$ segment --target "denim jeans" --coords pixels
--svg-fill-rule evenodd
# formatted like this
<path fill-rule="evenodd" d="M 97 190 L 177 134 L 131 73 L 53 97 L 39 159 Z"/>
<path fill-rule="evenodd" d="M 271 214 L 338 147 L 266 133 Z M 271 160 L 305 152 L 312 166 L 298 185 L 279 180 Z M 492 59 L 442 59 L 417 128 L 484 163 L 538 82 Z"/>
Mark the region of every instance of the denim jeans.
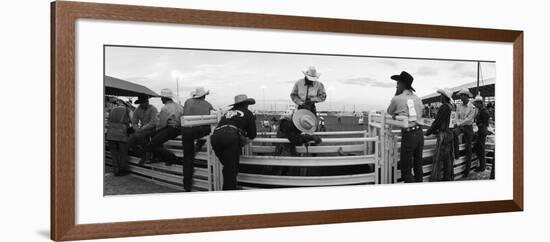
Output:
<path fill-rule="evenodd" d="M 462 142 L 465 143 L 465 164 L 466 162 L 464 173 L 464 177 L 468 176 L 469 172 L 471 168 L 472 144 L 473 134 L 473 129 L 472 125 L 463 125 L 465 126 L 460 126 L 456 128 L 453 130 L 454 136 L 453 140 L 454 144 L 454 149 L 455 157 L 457 160 L 460 156 L 459 151 L 459 146 L 458 137 L 462 132 L 463 134 Z"/>
<path fill-rule="evenodd" d="M 154 136 L 152 137 L 150 142 L 145 146 L 145 151 L 154 153 L 156 155 L 160 156 L 161 160 L 165 162 L 174 162 L 177 157 L 170 151 L 164 148 L 163 145 L 168 140 L 174 139 L 180 135 L 180 129 L 168 126 L 166 126 L 156 132 Z"/>
<path fill-rule="evenodd" d="M 184 150 L 183 165 L 183 183 L 185 191 L 191 191 L 192 185 L 194 169 L 195 145 L 195 140 L 203 137 L 209 134 L 211 130 L 209 125 L 202 125 L 204 126 L 191 127 L 182 129 L 182 145 Z"/>
<path fill-rule="evenodd" d="M 121 173 L 121 172 L 125 172 L 129 171 L 128 162 L 128 144 L 125 142 L 115 141 L 109 140 L 108 142 L 109 148 L 110 154 L 111 152 L 113 170 L 115 175 L 117 175 Z"/>
<path fill-rule="evenodd" d="M 144 147 L 149 141 L 152 136 L 156 133 L 154 129 L 150 129 L 148 130 L 142 131 L 131 134 L 128 140 L 128 143 L 129 149 L 139 156 L 143 156 L 144 154 Z"/>
<path fill-rule="evenodd" d="M 485 130 L 481 130 L 476 134 L 474 146 L 474 150 L 479 161 L 479 164 L 478 171 L 484 171 L 486 168 L 486 161 L 485 157 L 486 143 L 487 131 Z"/>
<path fill-rule="evenodd" d="M 419 129 L 407 132 L 402 132 L 401 148 L 400 155 L 400 163 L 401 175 L 403 179 L 406 183 L 417 182 L 422 182 L 423 178 L 423 168 L 422 170 L 423 162 L 423 155 L 424 137 L 422 129 Z M 412 176 L 411 169 L 415 170 L 414 171 L 414 177 Z"/>
<path fill-rule="evenodd" d="M 215 131 L 211 138 L 212 146 L 216 155 L 219 159 L 223 166 L 222 172 L 223 176 L 223 190 L 237 190 L 237 177 L 239 169 L 239 162 L 241 150 L 240 141 L 239 135 L 237 130 L 233 128 L 227 127 Z"/>

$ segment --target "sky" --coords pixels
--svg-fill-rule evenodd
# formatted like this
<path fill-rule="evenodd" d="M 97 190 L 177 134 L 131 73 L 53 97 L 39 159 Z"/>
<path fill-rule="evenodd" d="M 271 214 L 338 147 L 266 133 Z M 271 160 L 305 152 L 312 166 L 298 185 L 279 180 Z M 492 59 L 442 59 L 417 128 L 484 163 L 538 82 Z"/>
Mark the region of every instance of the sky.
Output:
<path fill-rule="evenodd" d="M 110 76 L 143 85 L 158 93 L 164 88 L 170 88 L 177 94 L 177 79 L 179 83 L 179 95 L 182 103 L 189 97 L 191 91 L 201 85 L 211 92 L 206 98 L 216 108 L 227 109 L 228 105 L 233 103 L 234 95 L 245 94 L 256 99 L 256 105 L 249 107 L 254 110 L 274 110 L 283 111 L 291 104 L 290 93 L 295 82 L 304 76 L 302 72 L 313 65 L 321 75 L 319 81 L 324 84 L 327 94 L 326 102 L 316 104 L 318 111 L 354 111 L 385 110 L 395 92 L 395 82 L 389 76 L 398 74 L 403 70 L 409 72 L 414 78 L 413 85 L 419 97 L 435 92 L 438 88 L 450 88 L 477 81 L 477 61 L 458 61 L 415 59 L 410 58 L 430 58 L 426 56 L 416 56 L 407 58 L 350 56 L 334 56 L 310 54 L 266 53 L 238 51 L 203 50 L 106 46 L 105 51 L 105 75 Z M 496 62 L 481 62 L 481 81 L 496 78 Z M 162 106 L 159 98 L 152 98 L 150 102 L 158 108 Z"/>

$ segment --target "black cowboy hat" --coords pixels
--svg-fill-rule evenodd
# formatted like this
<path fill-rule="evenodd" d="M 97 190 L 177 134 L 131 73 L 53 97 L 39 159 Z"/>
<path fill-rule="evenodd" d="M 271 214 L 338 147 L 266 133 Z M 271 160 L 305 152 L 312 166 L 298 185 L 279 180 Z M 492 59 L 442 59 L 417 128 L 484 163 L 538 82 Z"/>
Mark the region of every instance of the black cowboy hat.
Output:
<path fill-rule="evenodd" d="M 254 98 L 248 98 L 246 94 L 239 94 L 234 97 L 234 103 L 229 105 L 229 106 L 233 106 L 241 103 L 250 105 L 254 105 L 256 102 Z"/>
<path fill-rule="evenodd" d="M 415 91 L 416 90 L 412 87 L 412 83 L 414 79 L 410 74 L 405 71 L 402 71 L 399 75 L 395 75 L 391 76 L 391 79 L 404 83 L 407 88 L 413 90 L 411 91 Z"/>
<path fill-rule="evenodd" d="M 150 96 L 144 95 L 141 95 L 137 97 L 139 98 L 133 103 L 136 104 L 140 104 L 146 102 L 144 101 L 148 101 L 149 97 Z"/>

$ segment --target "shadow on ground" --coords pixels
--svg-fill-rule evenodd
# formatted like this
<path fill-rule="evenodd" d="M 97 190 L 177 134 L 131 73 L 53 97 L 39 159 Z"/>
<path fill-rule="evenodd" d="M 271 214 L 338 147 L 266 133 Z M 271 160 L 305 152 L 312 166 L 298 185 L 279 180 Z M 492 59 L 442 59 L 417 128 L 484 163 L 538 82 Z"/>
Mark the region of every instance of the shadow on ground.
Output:
<path fill-rule="evenodd" d="M 148 181 L 141 178 L 135 177 L 131 175 L 117 177 L 119 176 L 113 176 L 111 167 L 105 166 L 104 185 L 104 196 L 113 195 L 119 195 L 142 194 L 163 193 L 181 192 L 183 191 L 157 184 L 152 181 Z"/>

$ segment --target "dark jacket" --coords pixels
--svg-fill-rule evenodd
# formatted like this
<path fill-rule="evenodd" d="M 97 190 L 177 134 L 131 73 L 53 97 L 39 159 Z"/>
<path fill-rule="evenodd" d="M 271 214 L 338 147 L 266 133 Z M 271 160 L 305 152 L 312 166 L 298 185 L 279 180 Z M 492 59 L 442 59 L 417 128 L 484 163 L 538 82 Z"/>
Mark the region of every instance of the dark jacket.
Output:
<path fill-rule="evenodd" d="M 218 127 L 225 125 L 232 125 L 238 127 L 242 133 L 244 135 L 250 139 L 254 139 L 257 136 L 256 119 L 254 115 L 251 111 L 246 108 L 242 106 L 236 106 L 226 112 L 222 117 L 218 125 Z"/>
<path fill-rule="evenodd" d="M 436 115 L 435 119 L 430 128 L 426 131 L 426 136 L 437 133 L 441 132 L 445 132 L 449 130 L 450 119 L 451 113 L 451 105 L 449 104 L 443 104 L 439 109 Z"/>
<path fill-rule="evenodd" d="M 294 145 L 303 145 L 303 144 L 308 142 L 308 139 L 303 135 L 301 135 L 301 131 L 296 128 L 292 121 L 286 118 L 284 118 L 279 121 L 279 128 L 277 132 L 277 137 L 280 138 L 286 138 Z"/>
<path fill-rule="evenodd" d="M 475 118 L 476 125 L 478 126 L 478 132 L 482 132 L 487 135 L 488 131 L 487 129 L 489 125 L 490 115 L 487 109 L 488 108 L 482 107 L 478 112 Z"/>

